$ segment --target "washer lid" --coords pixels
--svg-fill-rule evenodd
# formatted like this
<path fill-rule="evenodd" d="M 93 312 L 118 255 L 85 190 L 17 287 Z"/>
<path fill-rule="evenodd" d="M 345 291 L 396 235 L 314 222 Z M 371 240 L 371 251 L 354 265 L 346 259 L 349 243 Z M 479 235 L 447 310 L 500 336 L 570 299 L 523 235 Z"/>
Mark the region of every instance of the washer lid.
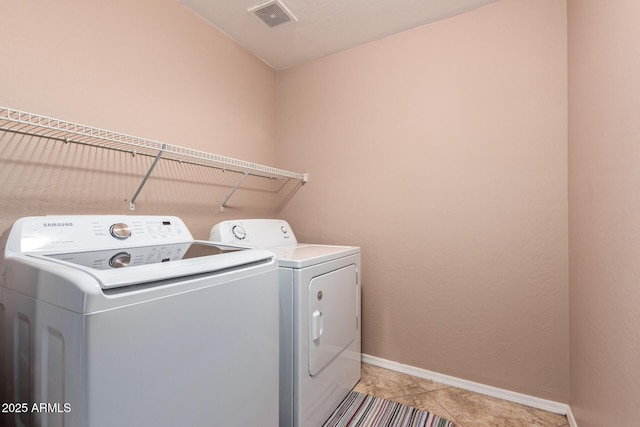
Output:
<path fill-rule="evenodd" d="M 300 244 L 294 247 L 279 247 L 269 248 L 267 249 L 275 254 L 281 267 L 296 268 L 304 268 L 313 265 L 360 253 L 360 247 L 327 245 L 304 244 Z"/>
<path fill-rule="evenodd" d="M 251 265 L 273 259 L 273 254 L 265 250 L 217 245 L 210 242 L 193 241 L 187 243 L 81 252 L 73 252 L 61 254 L 26 254 L 26 256 L 45 261 L 43 268 L 53 263 L 87 273 L 96 280 L 102 289 L 107 289 L 155 282 L 200 274 L 210 274 Z"/>
<path fill-rule="evenodd" d="M 215 244 L 192 242 L 174 244 L 103 250 L 54 254 L 44 254 L 44 258 L 51 258 L 67 262 L 91 269 L 102 270 L 118 269 L 151 264 L 168 263 L 205 256 L 216 255 L 243 250 L 242 248 Z"/>

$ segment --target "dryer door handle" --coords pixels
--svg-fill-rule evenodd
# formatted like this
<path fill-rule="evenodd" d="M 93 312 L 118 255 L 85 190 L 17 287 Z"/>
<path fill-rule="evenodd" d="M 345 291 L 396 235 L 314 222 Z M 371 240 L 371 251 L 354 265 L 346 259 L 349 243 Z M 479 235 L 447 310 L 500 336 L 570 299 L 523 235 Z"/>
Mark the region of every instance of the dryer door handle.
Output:
<path fill-rule="evenodd" d="M 318 310 L 313 312 L 311 319 L 311 335 L 313 341 L 317 341 L 323 333 L 324 326 L 323 325 L 323 313 Z"/>

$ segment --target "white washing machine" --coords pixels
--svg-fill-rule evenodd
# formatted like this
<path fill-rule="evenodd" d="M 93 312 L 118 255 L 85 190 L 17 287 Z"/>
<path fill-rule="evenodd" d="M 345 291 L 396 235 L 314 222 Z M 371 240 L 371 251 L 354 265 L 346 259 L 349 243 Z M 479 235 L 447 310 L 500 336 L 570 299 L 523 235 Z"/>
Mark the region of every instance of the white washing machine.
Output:
<path fill-rule="evenodd" d="M 360 379 L 361 359 L 360 302 L 360 247 L 305 244 L 299 244 L 287 221 L 255 219 L 250 220 L 225 221 L 215 225 L 210 233 L 210 240 L 227 244 L 266 248 L 277 256 L 280 269 L 280 300 L 281 304 L 280 333 L 280 427 L 312 427 L 321 426 Z"/>
<path fill-rule="evenodd" d="M 278 274 L 277 261 L 270 251 L 255 249 L 244 250 L 194 240 L 184 223 L 177 217 L 140 216 L 47 216 L 22 218 L 16 222 L 7 238 L 0 291 L 0 355 L 4 409 L 0 425 L 51 427 L 178 426 L 276 426 L 278 422 L 279 359 Z"/>

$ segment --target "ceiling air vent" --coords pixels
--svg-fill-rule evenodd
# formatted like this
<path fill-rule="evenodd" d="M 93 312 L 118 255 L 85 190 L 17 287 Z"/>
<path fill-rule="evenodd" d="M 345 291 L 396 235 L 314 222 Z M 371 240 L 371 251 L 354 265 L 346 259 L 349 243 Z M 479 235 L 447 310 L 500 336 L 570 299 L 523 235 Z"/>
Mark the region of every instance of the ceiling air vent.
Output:
<path fill-rule="evenodd" d="M 252 13 L 265 23 L 268 27 L 274 27 L 289 22 L 296 21 L 296 19 L 287 9 L 284 5 L 277 0 L 273 0 L 266 2 L 248 9 L 248 11 Z"/>

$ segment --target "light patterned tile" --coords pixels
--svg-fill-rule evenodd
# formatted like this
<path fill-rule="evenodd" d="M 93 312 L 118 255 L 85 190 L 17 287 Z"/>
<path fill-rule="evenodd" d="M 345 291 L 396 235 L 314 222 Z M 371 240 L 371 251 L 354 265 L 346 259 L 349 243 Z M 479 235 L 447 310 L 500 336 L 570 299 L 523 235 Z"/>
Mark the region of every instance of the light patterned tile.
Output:
<path fill-rule="evenodd" d="M 417 377 L 412 377 L 421 387 L 427 391 L 433 391 L 451 387 L 451 386 L 430 380 Z"/>
<path fill-rule="evenodd" d="M 362 371 L 361 379 L 354 389 L 354 391 L 382 398 L 387 398 L 424 393 L 425 391 L 412 376 L 367 364 L 362 364 Z"/>
<path fill-rule="evenodd" d="M 569 427 L 566 417 L 552 413 L 453 387 L 443 384 L 363 363 L 362 368 L 362 378 L 354 390 L 363 393 L 396 401 L 400 403 L 426 411 L 447 419 L 455 423 L 456 427 Z"/>
<path fill-rule="evenodd" d="M 523 424 L 518 421 L 502 420 L 497 423 L 496 419 L 491 421 L 473 421 L 469 422 L 465 421 L 464 424 L 458 424 L 458 427 L 488 427 L 505 426 L 512 427 L 510 426 L 519 427 L 536 427 L 539 425 L 533 424 Z M 566 423 L 559 426 L 553 425 L 553 427 L 570 427 L 569 423 Z"/>
<path fill-rule="evenodd" d="M 515 403 L 452 387 L 431 392 L 428 394 L 448 411 L 462 427 L 560 427 L 568 424 L 566 417 Z"/>

